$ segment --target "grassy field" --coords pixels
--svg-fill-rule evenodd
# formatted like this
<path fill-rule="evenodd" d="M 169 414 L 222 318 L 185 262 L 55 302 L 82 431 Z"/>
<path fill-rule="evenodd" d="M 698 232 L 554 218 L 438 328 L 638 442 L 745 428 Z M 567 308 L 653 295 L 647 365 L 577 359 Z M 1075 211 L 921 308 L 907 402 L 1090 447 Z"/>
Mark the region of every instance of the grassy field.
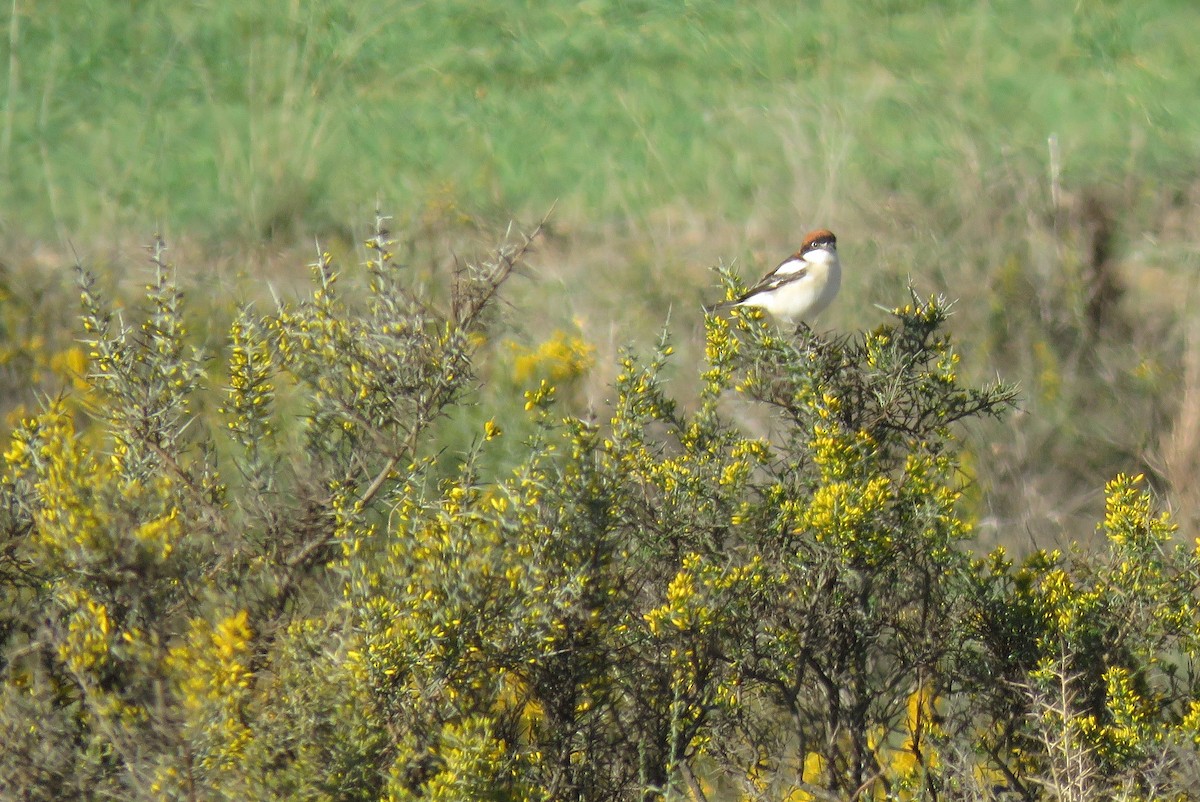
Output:
<path fill-rule="evenodd" d="M 510 286 L 513 340 L 532 347 L 560 329 L 595 345 L 597 362 L 580 400 L 602 409 L 619 346 L 645 348 L 666 324 L 677 338 L 677 373 L 685 381 L 700 350 L 700 304 L 719 291 L 711 267 L 723 262 L 751 279 L 793 248 L 807 227 L 834 228 L 852 274 L 823 326 L 869 328 L 884 319 L 875 306 L 903 303 L 906 284 L 959 299 L 956 325 L 967 372 L 1022 382 L 1023 412 L 972 434 L 984 536 L 1022 543 L 1088 537 L 1104 483 L 1114 471 L 1144 471 L 1185 510 L 1200 500 L 1192 477 L 1200 435 L 1200 351 L 1195 324 L 1200 138 L 1199 7 L 1175 0 L 977 2 L 881 0 L 799 3 L 765 2 L 275 2 L 263 4 L 15 0 L 0 12 L 6 43 L 0 135 L 0 241 L 14 294 L 67 279 L 73 252 L 117 279 L 141 279 L 139 246 L 161 229 L 200 301 L 221 309 L 302 275 L 316 240 L 352 260 L 378 202 L 432 272 L 493 242 L 511 219 L 529 228 L 553 207 L 550 230 L 529 276 Z M 8 322 L 9 335 L 69 339 L 66 313 L 43 298 L 56 315 Z"/>
<path fill-rule="evenodd" d="M 953 208 L 1008 173 L 1047 176 L 1047 136 L 1058 135 L 1064 181 L 1125 183 L 1133 176 L 1175 184 L 1196 155 L 1200 82 L 1191 66 L 1198 12 L 1185 3 L 1010 3 L 1000 10 L 975 2 L 746 3 L 382 3 L 364 11 L 347 2 L 273 3 L 252 11 L 225 4 L 67 2 L 36 9 L 17 2 L 8 13 L 9 57 L 3 143 L 7 231 L 45 235 L 51 222 L 76 237 L 99 236 L 156 220 L 213 237 L 307 236 L 343 230 L 379 197 L 403 213 L 448 199 L 503 216 L 536 216 L 557 201 L 560 217 L 592 225 L 652 220 L 661 210 L 684 210 L 717 220 L 760 219 L 790 236 L 794 227 L 898 200 L 954 221 Z M 927 220 L 928 231 L 946 228 L 946 220 Z"/>

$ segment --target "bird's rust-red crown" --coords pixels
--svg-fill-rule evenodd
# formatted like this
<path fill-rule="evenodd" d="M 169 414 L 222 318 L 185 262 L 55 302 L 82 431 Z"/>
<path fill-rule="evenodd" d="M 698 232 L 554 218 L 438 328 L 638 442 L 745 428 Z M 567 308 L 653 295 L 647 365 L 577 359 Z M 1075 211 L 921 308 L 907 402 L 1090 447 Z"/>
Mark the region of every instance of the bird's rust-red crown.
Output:
<path fill-rule="evenodd" d="M 802 254 L 814 248 L 821 247 L 827 245 L 836 245 L 836 238 L 834 234 L 827 229 L 817 229 L 808 233 L 805 237 L 801 246 L 799 253 Z"/>

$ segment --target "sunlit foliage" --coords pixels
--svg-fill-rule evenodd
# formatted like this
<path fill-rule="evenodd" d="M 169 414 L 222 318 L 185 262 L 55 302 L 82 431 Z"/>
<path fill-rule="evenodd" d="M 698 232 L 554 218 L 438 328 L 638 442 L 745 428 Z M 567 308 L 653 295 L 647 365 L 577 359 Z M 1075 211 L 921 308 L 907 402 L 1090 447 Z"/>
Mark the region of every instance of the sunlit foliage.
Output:
<path fill-rule="evenodd" d="M 17 424 L 3 452 L 0 577 L 7 602 L 0 619 L 0 777 L 25 798 L 163 799 L 1019 799 L 1183 798 L 1196 791 L 1200 708 L 1197 624 L 1198 557 L 1133 476 L 1109 483 L 1104 554 L 976 555 L 957 425 L 1004 412 L 1017 397 L 1012 387 L 963 385 L 942 299 L 913 296 L 874 331 L 844 334 L 781 331 L 754 311 L 707 317 L 698 398 L 672 395 L 673 346 L 665 336 L 646 354 L 624 352 L 607 407 L 585 414 L 559 392 L 590 370 L 595 354 L 579 336 L 560 332 L 539 346 L 489 348 L 493 301 L 537 236 L 515 238 L 430 293 L 413 280 L 380 216 L 351 290 L 332 255 L 318 253 L 307 297 L 267 311 L 241 308 L 214 357 L 194 344 L 163 242 L 154 244 L 143 308 L 119 313 L 81 268 L 81 349 L 69 391 Z M 506 357 L 518 395 L 508 409 L 480 409 L 456 460 L 446 460 L 438 428 L 469 403 L 483 360 Z"/>

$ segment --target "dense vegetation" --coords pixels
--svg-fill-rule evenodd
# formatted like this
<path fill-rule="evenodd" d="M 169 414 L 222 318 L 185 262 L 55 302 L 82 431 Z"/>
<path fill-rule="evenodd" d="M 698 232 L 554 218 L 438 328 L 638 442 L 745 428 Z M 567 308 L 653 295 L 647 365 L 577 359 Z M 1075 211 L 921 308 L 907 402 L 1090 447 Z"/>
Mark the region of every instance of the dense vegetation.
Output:
<path fill-rule="evenodd" d="M 1198 9 L 1172 0 L 1084 2 L 521 2 L 196 4 L 14 1 L 4 9 L 0 134 L 0 589 L 0 798 L 113 799 L 1190 799 L 1200 797 L 1196 520 L 1200 520 L 1200 347 L 1194 319 L 1200 100 L 1194 53 Z M 758 316 L 706 317 L 700 305 L 760 274 L 817 224 L 835 229 L 848 273 L 841 297 L 815 332 L 782 332 Z M 398 214 L 361 226 L 376 203 Z"/>
<path fill-rule="evenodd" d="M 612 410 L 601 420 L 565 412 L 556 400 L 563 348 L 532 373 L 523 414 L 488 418 L 454 461 L 436 452 L 437 431 L 474 380 L 489 307 L 531 244 L 524 239 L 457 273 L 444 306 L 424 297 L 382 226 L 371 240 L 362 295 L 343 292 L 340 272 L 326 253 L 314 265 L 310 296 L 264 314 L 246 308 L 233 320 L 219 366 L 189 345 L 183 301 L 158 243 L 143 312 L 117 316 L 82 269 L 82 336 L 88 369 L 76 390 L 20 424 L 4 457 L 4 730 L 15 734 L 0 754 L 0 773 L 23 798 L 639 799 L 690 798 L 1183 798 L 1200 788 L 1193 743 L 1200 734 L 1200 678 L 1196 674 L 1200 556 L 1172 542 L 1173 527 L 1132 477 L 1110 482 L 1103 557 L 1037 552 L 1016 565 L 1000 550 L 972 557 L 956 424 L 1003 411 L 1015 397 L 1010 387 L 964 387 L 939 298 L 894 309 L 892 323 L 855 336 L 784 335 L 760 318 L 708 318 L 698 405 L 687 411 L 661 379 L 673 350 L 665 338 L 649 357 L 622 356 Z M 772 411 L 773 435 L 750 438 L 723 405 Z M 518 437 L 510 470 L 487 469 L 495 444 Z"/>

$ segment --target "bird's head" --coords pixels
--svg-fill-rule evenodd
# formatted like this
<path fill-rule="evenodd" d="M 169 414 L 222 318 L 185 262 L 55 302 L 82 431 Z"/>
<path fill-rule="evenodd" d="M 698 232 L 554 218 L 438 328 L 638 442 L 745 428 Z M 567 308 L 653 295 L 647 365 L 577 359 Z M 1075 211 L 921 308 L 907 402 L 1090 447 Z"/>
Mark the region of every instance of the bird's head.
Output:
<path fill-rule="evenodd" d="M 803 241 L 799 254 L 805 261 L 829 261 L 836 258 L 836 237 L 832 232 L 826 229 L 817 229 L 807 234 Z"/>

